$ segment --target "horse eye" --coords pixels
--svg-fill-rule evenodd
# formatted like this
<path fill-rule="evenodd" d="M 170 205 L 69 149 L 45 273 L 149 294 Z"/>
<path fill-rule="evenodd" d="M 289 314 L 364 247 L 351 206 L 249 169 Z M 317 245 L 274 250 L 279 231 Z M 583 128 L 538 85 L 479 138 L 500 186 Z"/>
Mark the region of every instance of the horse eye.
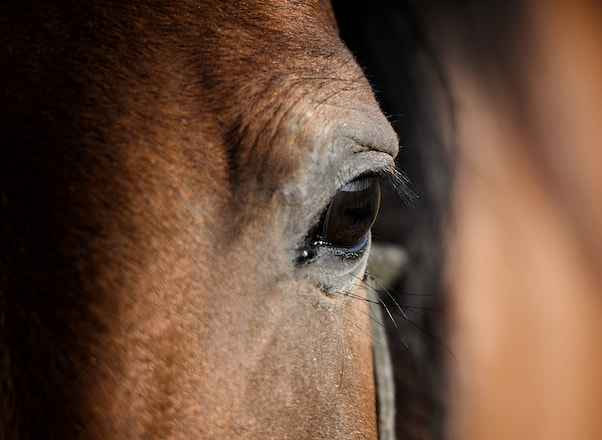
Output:
<path fill-rule="evenodd" d="M 354 248 L 363 245 L 369 231 L 377 217 L 380 201 L 380 186 L 377 180 L 371 177 L 362 177 L 351 182 L 341 189 L 331 202 L 322 219 L 320 226 L 321 235 L 320 240 L 328 245 L 345 248 Z"/>

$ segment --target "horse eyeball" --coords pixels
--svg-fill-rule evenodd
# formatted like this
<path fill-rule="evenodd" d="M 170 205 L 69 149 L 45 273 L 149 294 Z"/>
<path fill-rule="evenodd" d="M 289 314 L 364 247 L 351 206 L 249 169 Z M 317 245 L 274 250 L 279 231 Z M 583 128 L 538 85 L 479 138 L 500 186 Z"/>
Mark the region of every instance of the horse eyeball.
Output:
<path fill-rule="evenodd" d="M 321 226 L 321 241 L 335 247 L 350 248 L 356 247 L 364 241 L 377 216 L 380 203 L 380 186 L 377 180 L 371 177 L 362 177 L 347 184 L 332 200 L 322 219 Z"/>

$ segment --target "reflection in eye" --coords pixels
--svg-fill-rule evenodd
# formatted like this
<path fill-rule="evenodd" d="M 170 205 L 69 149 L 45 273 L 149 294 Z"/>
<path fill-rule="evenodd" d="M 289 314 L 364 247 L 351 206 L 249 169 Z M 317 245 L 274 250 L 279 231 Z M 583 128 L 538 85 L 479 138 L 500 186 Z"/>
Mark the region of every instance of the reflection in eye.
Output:
<path fill-rule="evenodd" d="M 380 186 L 377 180 L 371 177 L 363 177 L 349 183 L 334 197 L 322 219 L 320 228 L 321 232 L 320 241 L 336 247 L 352 248 L 358 245 L 368 233 L 377 216 L 380 202 Z"/>

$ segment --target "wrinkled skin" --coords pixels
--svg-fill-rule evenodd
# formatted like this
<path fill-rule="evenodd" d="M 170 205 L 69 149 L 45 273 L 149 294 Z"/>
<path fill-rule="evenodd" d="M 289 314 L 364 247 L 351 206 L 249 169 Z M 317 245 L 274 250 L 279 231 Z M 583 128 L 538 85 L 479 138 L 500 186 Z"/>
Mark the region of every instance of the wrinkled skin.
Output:
<path fill-rule="evenodd" d="M 341 187 L 363 173 L 389 167 L 397 150 L 397 139 L 380 111 L 361 72 L 339 39 L 329 4 L 315 0 L 297 2 L 275 1 L 93 2 L 10 3 L 0 9 L 1 39 L 0 119 L 4 141 L 0 153 L 0 438 L 328 438 L 376 438 L 376 427 L 369 319 L 365 302 L 341 293 L 363 294 L 359 282 L 367 254 L 351 268 L 326 255 L 300 263 L 298 251 L 330 199 Z"/>

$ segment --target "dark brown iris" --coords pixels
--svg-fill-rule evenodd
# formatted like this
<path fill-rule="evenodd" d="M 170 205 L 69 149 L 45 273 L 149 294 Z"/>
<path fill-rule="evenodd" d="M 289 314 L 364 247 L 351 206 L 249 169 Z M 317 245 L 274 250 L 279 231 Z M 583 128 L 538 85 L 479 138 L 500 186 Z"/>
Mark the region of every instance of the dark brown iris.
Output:
<path fill-rule="evenodd" d="M 321 232 L 321 240 L 330 245 L 337 247 L 352 248 L 357 246 L 367 235 L 377 216 L 380 202 L 380 187 L 378 182 L 370 176 L 356 180 L 346 185 L 332 200 L 322 220 Z"/>

